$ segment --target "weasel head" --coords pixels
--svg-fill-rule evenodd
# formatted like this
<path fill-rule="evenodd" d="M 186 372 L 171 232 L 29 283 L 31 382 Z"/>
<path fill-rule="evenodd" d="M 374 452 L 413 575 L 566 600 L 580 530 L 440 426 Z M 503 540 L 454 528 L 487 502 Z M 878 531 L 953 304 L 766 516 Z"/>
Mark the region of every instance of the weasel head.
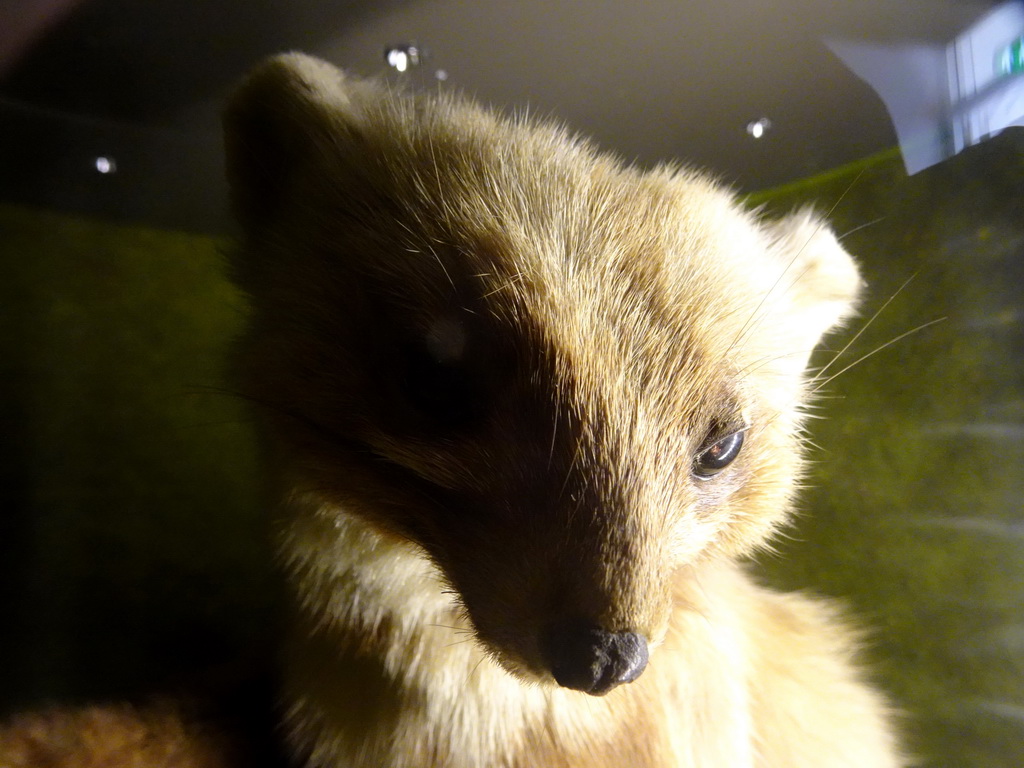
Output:
<path fill-rule="evenodd" d="M 323 62 L 293 53 L 264 63 L 242 86 L 226 113 L 228 173 L 244 240 L 232 266 L 238 283 L 251 296 L 252 320 L 239 357 L 248 395 L 265 406 L 272 438 L 291 478 L 381 532 L 414 542 L 450 584 L 484 646 L 508 671 L 599 695 L 638 676 L 667 631 L 676 578 L 710 559 L 739 556 L 761 545 L 786 518 L 801 465 L 800 426 L 808 355 L 821 336 L 850 313 L 860 284 L 855 266 L 823 223 L 805 211 L 778 223 L 761 223 L 705 177 L 674 169 L 630 169 L 558 128 L 501 117 L 455 97 L 409 97 L 345 75 Z"/>

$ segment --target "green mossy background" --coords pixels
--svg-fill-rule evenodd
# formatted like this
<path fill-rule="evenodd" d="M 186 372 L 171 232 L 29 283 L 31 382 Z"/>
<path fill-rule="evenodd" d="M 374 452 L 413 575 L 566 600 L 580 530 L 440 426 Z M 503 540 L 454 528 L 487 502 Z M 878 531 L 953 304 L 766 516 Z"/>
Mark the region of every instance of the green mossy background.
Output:
<path fill-rule="evenodd" d="M 2 607 L 0 708 L 43 702 L 141 694 L 147 686 L 172 687 L 181 676 L 256 646 L 263 640 L 271 577 L 269 546 L 260 534 L 254 449 L 243 408 L 222 390 L 223 349 L 242 319 L 242 301 L 222 277 L 221 243 L 208 237 L 122 226 L 43 211 L 0 206 L 0 311 L 2 315 L 0 402 L 2 418 L 2 481 L 0 485 L 0 596 Z"/>
<path fill-rule="evenodd" d="M 223 277 L 221 240 L 4 205 L 0 207 L 0 650 L 0 714 L 43 704 L 135 696 L 172 687 L 199 669 L 271 652 L 275 590 L 253 443 L 244 408 L 224 390 L 223 356 L 242 319 L 243 303 Z M 816 360 L 823 366 L 887 300 L 892 299 L 828 372 L 833 373 L 914 328 L 944 318 L 874 353 L 827 384 L 814 430 L 816 469 L 795 526 L 759 564 L 776 585 L 841 597 L 873 631 L 867 652 L 877 679 L 903 710 L 908 745 L 926 767 L 1024 766 L 1024 131 L 1015 129 L 909 179 L 896 152 L 749 199 L 777 214 L 814 201 L 862 264 L 870 289 L 860 319 Z"/>
<path fill-rule="evenodd" d="M 776 214 L 812 201 L 828 215 L 845 248 L 857 256 L 870 289 L 859 320 L 826 345 L 837 352 L 880 309 L 878 316 L 829 370 L 828 375 L 879 349 L 827 385 L 820 419 L 813 426 L 816 468 L 791 540 L 779 543 L 780 558 L 761 558 L 775 584 L 839 596 L 874 630 L 867 654 L 881 682 L 904 712 L 908 747 L 927 767 L 1024 766 L 1024 130 L 1016 129 L 909 179 L 896 152 L 750 199 Z M 823 349 L 815 363 L 827 366 L 835 353 Z M 938 320 L 881 350 L 882 344 Z"/>

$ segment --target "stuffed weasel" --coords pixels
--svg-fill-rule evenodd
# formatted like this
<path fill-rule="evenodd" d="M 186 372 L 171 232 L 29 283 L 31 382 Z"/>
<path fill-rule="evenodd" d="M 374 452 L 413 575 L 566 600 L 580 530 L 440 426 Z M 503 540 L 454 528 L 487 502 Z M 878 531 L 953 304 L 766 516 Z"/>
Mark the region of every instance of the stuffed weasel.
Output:
<path fill-rule="evenodd" d="M 413 96 L 348 76 L 322 61 L 293 53 L 264 62 L 239 88 L 225 114 L 227 165 L 234 209 L 244 233 L 231 267 L 252 311 L 235 363 L 243 393 L 256 407 L 279 507 L 279 545 L 295 608 L 284 662 L 283 731 L 298 764 L 319 768 L 670 768 L 884 768 L 901 765 L 885 700 L 864 681 L 853 660 L 858 638 L 829 603 L 760 587 L 740 562 L 786 522 L 801 471 L 803 409 L 813 388 L 805 369 L 817 341 L 851 315 L 861 284 L 856 266 L 827 227 L 808 211 L 769 223 L 743 210 L 728 193 L 698 173 L 665 167 L 645 172 L 624 165 L 557 127 L 500 116 L 454 96 Z"/>

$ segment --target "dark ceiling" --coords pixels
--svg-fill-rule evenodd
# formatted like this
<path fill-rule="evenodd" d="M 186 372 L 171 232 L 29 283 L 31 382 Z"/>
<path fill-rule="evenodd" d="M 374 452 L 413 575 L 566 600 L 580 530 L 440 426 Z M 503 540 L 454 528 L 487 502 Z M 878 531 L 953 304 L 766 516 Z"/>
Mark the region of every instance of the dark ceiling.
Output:
<path fill-rule="evenodd" d="M 364 75 L 383 73 L 385 45 L 414 40 L 430 54 L 418 70 L 400 76 L 422 86 L 462 89 L 484 102 L 555 116 L 628 159 L 645 164 L 672 158 L 708 169 L 742 191 L 762 189 L 832 168 L 896 144 L 886 110 L 871 88 L 848 72 L 822 41 L 828 38 L 946 43 L 994 3 L 945 0 L 692 0 L 515 0 L 377 0 L 261 2 L 250 0 L 145 0 L 1 0 L 0 5 L 0 194 L 4 199 L 55 206 L 193 229 L 223 228 L 217 112 L 231 85 L 259 58 L 280 50 L 302 48 Z M 117 174 L 98 180 L 94 160 L 99 154 L 117 159 Z M 768 116 L 773 128 L 756 141 L 744 130 L 748 122 Z"/>

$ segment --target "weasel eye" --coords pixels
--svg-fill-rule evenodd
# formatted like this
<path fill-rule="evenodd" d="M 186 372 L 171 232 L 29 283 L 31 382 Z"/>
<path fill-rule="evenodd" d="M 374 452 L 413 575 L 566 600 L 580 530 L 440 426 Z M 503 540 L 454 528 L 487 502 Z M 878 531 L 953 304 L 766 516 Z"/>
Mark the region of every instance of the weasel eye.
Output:
<path fill-rule="evenodd" d="M 699 453 L 694 460 L 692 473 L 699 479 L 708 479 L 717 474 L 735 460 L 739 453 L 744 441 L 745 431 L 737 431 L 727 436 Z"/>

